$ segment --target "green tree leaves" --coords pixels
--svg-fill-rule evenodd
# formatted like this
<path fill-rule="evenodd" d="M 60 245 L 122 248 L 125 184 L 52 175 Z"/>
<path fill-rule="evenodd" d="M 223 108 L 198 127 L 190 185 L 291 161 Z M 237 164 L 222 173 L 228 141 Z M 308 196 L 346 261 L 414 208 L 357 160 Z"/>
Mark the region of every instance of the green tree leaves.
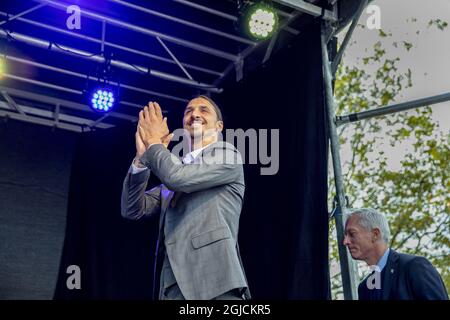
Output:
<path fill-rule="evenodd" d="M 345 154 L 343 166 L 344 184 L 350 207 L 373 207 L 386 214 L 391 230 L 391 248 L 404 252 L 425 256 L 437 267 L 448 289 L 450 289 L 450 143 L 450 133 L 442 131 L 432 117 L 432 110 L 429 106 L 417 109 L 354 123 L 339 128 L 338 132 L 341 144 L 341 153 Z M 372 52 L 361 58 L 362 67 L 341 64 L 337 70 L 335 86 L 336 114 L 341 115 L 385 106 L 393 103 L 405 89 L 412 87 L 413 83 L 411 68 L 402 73 L 399 69 L 400 57 L 387 57 L 386 51 L 380 41 L 373 45 Z M 333 268 L 339 263 L 334 225 L 332 221 L 330 233 L 330 256 L 333 296 L 337 297 L 342 291 L 339 272 L 333 272 Z M 447 27 L 447 22 L 438 19 L 430 21 L 429 26 L 434 25 L 442 30 Z M 334 181 L 330 170 L 329 186 L 331 203 L 334 196 Z M 412 43 L 402 42 L 407 53 L 414 48 Z M 392 35 L 380 30 L 380 38 L 387 38 Z M 360 277 L 364 276 L 364 262 L 360 269 Z"/>

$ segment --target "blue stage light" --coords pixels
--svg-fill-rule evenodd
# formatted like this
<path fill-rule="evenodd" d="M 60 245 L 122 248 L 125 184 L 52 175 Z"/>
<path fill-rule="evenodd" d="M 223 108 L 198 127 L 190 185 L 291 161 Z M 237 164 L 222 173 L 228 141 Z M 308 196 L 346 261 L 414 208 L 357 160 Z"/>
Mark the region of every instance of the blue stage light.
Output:
<path fill-rule="evenodd" d="M 111 109 L 113 108 L 115 99 L 114 98 L 114 93 L 108 89 L 107 88 L 104 88 L 100 89 L 96 89 L 92 95 L 91 103 L 91 107 L 96 111 L 103 112 L 107 112 Z"/>

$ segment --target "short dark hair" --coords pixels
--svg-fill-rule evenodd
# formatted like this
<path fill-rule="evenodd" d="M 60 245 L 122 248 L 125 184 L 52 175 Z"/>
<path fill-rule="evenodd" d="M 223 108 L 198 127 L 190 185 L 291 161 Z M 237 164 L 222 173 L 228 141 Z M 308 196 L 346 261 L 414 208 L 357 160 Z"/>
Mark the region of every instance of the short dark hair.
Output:
<path fill-rule="evenodd" d="M 205 95 L 198 95 L 194 97 L 191 100 L 199 98 L 202 98 L 208 101 L 213 106 L 217 116 L 218 121 L 223 121 L 223 118 L 222 113 L 219 107 L 216 102 L 215 102 L 209 97 Z"/>

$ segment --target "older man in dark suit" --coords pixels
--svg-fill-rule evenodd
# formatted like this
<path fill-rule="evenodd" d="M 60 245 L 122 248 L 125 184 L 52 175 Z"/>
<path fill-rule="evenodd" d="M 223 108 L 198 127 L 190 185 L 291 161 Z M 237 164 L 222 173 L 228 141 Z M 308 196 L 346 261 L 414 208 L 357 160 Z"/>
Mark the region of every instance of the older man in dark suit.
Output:
<path fill-rule="evenodd" d="M 354 259 L 364 261 L 375 270 L 360 283 L 358 290 L 359 300 L 448 300 L 448 295 L 444 284 L 438 272 L 426 258 L 413 255 L 398 253 L 388 247 L 390 232 L 387 220 L 384 215 L 373 209 L 364 209 L 352 209 L 348 214 L 346 219 L 344 245 L 346 245 Z"/>

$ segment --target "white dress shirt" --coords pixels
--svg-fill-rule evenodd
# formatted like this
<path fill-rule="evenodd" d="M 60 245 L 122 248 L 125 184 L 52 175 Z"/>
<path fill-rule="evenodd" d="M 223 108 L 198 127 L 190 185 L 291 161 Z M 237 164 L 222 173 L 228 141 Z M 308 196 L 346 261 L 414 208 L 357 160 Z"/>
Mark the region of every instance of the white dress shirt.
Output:
<path fill-rule="evenodd" d="M 186 164 L 198 163 L 198 160 L 200 159 L 197 159 L 199 155 L 207 146 L 201 148 L 199 148 L 188 153 L 182 160 L 183 163 Z M 146 170 L 148 170 L 148 168 L 147 167 L 141 168 L 136 166 L 133 160 L 132 165 L 132 174 L 136 174 Z"/>

